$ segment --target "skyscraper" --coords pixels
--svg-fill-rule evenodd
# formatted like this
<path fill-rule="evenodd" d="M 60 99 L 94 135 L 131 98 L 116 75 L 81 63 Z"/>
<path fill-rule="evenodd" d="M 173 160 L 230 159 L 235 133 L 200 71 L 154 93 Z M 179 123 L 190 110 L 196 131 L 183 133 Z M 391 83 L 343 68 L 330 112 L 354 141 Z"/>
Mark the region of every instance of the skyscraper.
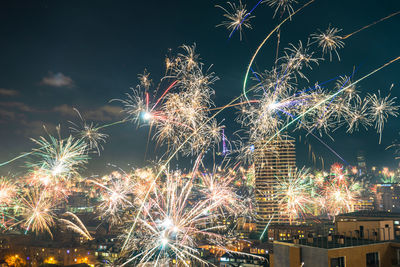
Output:
<path fill-rule="evenodd" d="M 279 195 L 276 189 L 279 179 L 287 177 L 290 171 L 296 169 L 295 140 L 284 137 L 278 137 L 266 143 L 261 142 L 256 145 L 254 159 L 255 157 L 255 181 L 257 209 L 258 220 L 257 225 L 257 232 L 263 232 L 268 223 L 288 223 L 288 216 L 280 211 L 278 206 L 279 200 Z"/>
<path fill-rule="evenodd" d="M 358 173 L 359 176 L 367 174 L 366 173 L 366 163 L 365 156 L 363 151 L 358 151 L 357 155 L 357 159 Z"/>

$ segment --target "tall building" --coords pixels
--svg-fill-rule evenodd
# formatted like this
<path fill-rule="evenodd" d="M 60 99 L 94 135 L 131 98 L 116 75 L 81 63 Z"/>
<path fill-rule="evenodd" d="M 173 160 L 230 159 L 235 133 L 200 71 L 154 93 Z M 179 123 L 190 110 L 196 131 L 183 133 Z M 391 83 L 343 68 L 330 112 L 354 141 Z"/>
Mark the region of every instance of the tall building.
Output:
<path fill-rule="evenodd" d="M 279 137 L 266 143 L 261 142 L 257 144 L 254 152 L 255 164 L 255 181 L 258 222 L 257 223 L 257 232 L 263 232 L 268 223 L 288 223 L 289 219 L 284 213 L 280 211 L 278 205 L 280 198 L 276 190 L 279 179 L 287 177 L 290 171 L 296 169 L 295 143 L 294 145 L 295 140 L 286 138 Z"/>
<path fill-rule="evenodd" d="M 376 186 L 375 199 L 375 209 L 379 211 L 394 212 L 400 212 L 400 185 L 398 184 L 377 184 Z"/>
<path fill-rule="evenodd" d="M 367 168 L 366 163 L 365 156 L 363 151 L 358 151 L 357 156 L 358 175 L 361 176 L 361 175 L 365 175 L 366 173 Z"/>

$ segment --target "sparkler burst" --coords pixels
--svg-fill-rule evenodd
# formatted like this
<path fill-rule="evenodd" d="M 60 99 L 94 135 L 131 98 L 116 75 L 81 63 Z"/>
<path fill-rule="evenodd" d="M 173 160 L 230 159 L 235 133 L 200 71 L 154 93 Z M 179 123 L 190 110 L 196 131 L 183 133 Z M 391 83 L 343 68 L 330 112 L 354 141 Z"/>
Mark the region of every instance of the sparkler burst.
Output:
<path fill-rule="evenodd" d="M 255 17 L 249 14 L 246 9 L 246 5 L 242 4 L 241 0 L 239 0 L 239 4 L 228 2 L 227 3 L 229 7 L 229 10 L 219 5 L 215 6 L 221 9 L 226 13 L 223 16 L 228 19 L 227 21 L 223 21 L 221 24 L 217 25 L 217 27 L 221 26 L 225 27 L 230 31 L 229 38 L 231 37 L 236 30 L 239 31 L 240 39 L 241 41 L 242 39 L 242 32 L 243 28 L 246 28 L 251 29 L 252 27 L 250 23 L 250 20 Z"/>
<path fill-rule="evenodd" d="M 275 7 L 274 18 L 278 12 L 279 11 L 281 17 L 282 17 L 284 13 L 288 13 L 288 15 L 290 15 L 294 13 L 294 9 L 293 9 L 292 5 L 297 3 L 299 1 L 295 0 L 264 0 L 263 3 L 267 3 L 270 7 Z"/>
<path fill-rule="evenodd" d="M 278 193 L 278 202 L 280 211 L 282 215 L 289 217 L 289 223 L 292 224 L 292 221 L 300 216 L 309 210 L 308 206 L 312 204 L 312 200 L 310 196 L 310 189 L 311 189 L 308 177 L 309 173 L 308 169 L 304 169 L 298 170 L 288 170 L 288 176 L 278 180 L 278 184 L 276 189 Z"/>
<path fill-rule="evenodd" d="M 172 81 L 159 98 L 153 101 L 150 99 L 150 95 L 147 91 L 143 92 L 140 86 L 133 90 L 133 94 L 127 94 L 127 99 L 121 101 L 124 106 L 124 110 L 127 115 L 127 119 L 133 120 L 139 123 L 142 121 L 156 128 L 155 139 L 161 144 L 166 144 L 170 147 L 170 151 L 174 150 L 185 140 L 189 139 L 186 146 L 182 148 L 183 155 L 192 155 L 197 154 L 219 143 L 221 139 L 220 133 L 223 126 L 218 124 L 216 120 L 208 117 L 210 107 L 214 105 L 211 97 L 214 93 L 211 85 L 218 79 L 212 72 L 204 71 L 202 63 L 198 61 L 200 56 L 195 52 L 195 45 L 191 46 L 184 45 L 182 48 L 183 52 L 178 54 L 171 64 L 170 62 L 168 75 L 160 79 L 163 81 Z"/>
<path fill-rule="evenodd" d="M 380 97 L 380 91 L 378 91 L 378 95 L 374 94 L 368 96 L 371 106 L 369 110 L 370 111 L 370 115 L 375 122 L 375 128 L 379 134 L 379 143 L 381 143 L 382 134 L 385 122 L 386 122 L 389 116 L 393 116 L 397 117 L 398 113 L 399 106 L 395 105 L 395 98 L 390 98 L 390 95 L 385 97 Z"/>
<path fill-rule="evenodd" d="M 100 150 L 104 150 L 103 149 L 102 143 L 105 143 L 108 136 L 108 135 L 100 132 L 98 127 L 92 123 L 88 124 L 77 109 L 74 109 L 77 113 L 81 121 L 79 125 L 74 123 L 75 122 L 69 122 L 73 125 L 70 128 L 71 132 L 77 135 L 78 139 L 81 139 L 85 141 L 89 150 L 95 150 L 100 156 Z"/>
<path fill-rule="evenodd" d="M 40 233 L 47 232 L 52 237 L 51 227 L 55 224 L 55 215 L 53 209 L 54 202 L 53 198 L 49 195 L 47 191 L 43 191 L 38 188 L 34 188 L 27 191 L 20 196 L 21 206 L 24 220 L 20 222 L 22 222 L 26 232 L 31 231 L 36 233 Z"/>
<path fill-rule="evenodd" d="M 218 217 L 223 215 L 220 211 L 226 207 L 227 199 L 231 199 L 232 193 L 230 187 L 225 187 L 222 194 L 220 190 L 214 190 L 213 186 L 217 185 L 215 176 L 207 175 L 202 175 L 196 178 L 194 170 L 190 176 L 184 176 L 178 171 L 169 172 L 165 171 L 163 179 L 163 186 L 160 184 L 153 188 L 143 211 L 140 215 L 138 226 L 138 231 L 125 237 L 128 239 L 128 251 L 131 251 L 132 257 L 125 263 L 143 264 L 147 262 L 157 266 L 168 263 L 169 261 L 174 260 L 180 265 L 190 266 L 188 264 L 193 262 L 202 263 L 208 265 L 208 262 L 200 258 L 197 248 L 197 242 L 206 240 L 223 248 L 225 248 L 223 240 L 227 238 L 217 232 L 221 230 L 226 226 L 218 225 Z M 203 181 L 207 189 L 212 188 L 205 197 L 198 198 L 196 195 L 195 182 L 197 178 Z"/>
<path fill-rule="evenodd" d="M 33 168 L 38 168 L 45 175 L 54 179 L 68 179 L 75 175 L 78 175 L 78 169 L 86 163 L 88 159 L 86 143 L 80 139 L 76 139 L 70 136 L 66 139 L 61 139 L 60 135 L 56 138 L 50 134 L 48 139 L 41 137 L 38 139 L 30 139 L 40 147 L 34 149 L 33 159 L 37 159 L 33 162 L 29 163 L 29 166 Z M 59 127 L 58 132 L 59 134 Z"/>
<path fill-rule="evenodd" d="M 7 206 L 11 204 L 14 200 L 15 195 L 16 197 L 17 191 L 17 186 L 7 178 L 3 177 L 0 177 L 0 206 Z"/>
<path fill-rule="evenodd" d="M 121 221 L 121 214 L 127 207 L 132 206 L 130 199 L 129 194 L 131 194 L 131 189 L 134 185 L 132 184 L 129 176 L 124 176 L 122 177 L 112 177 L 112 180 L 108 182 L 108 186 L 104 185 L 93 180 L 89 181 L 102 188 L 102 192 L 101 196 L 102 200 L 98 207 L 101 213 L 104 218 L 108 218 L 111 223 L 115 224 Z"/>
<path fill-rule="evenodd" d="M 327 30 L 324 32 L 320 31 L 319 33 L 312 34 L 311 36 L 315 42 L 317 42 L 319 47 L 322 48 L 322 53 L 323 55 L 329 53 L 330 59 L 331 62 L 332 60 L 332 52 L 336 52 L 335 53 L 339 60 L 341 59 L 337 50 L 343 48 L 345 44 L 342 40 L 343 38 L 337 34 L 342 30 L 337 28 L 329 26 Z"/>

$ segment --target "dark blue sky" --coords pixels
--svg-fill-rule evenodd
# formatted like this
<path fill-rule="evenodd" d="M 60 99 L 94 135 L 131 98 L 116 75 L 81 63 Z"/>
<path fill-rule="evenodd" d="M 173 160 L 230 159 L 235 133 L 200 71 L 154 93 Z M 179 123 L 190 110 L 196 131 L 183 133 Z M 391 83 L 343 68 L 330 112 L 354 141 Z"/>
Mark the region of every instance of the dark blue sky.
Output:
<path fill-rule="evenodd" d="M 37 137 L 45 132 L 41 128 L 44 123 L 50 129 L 59 123 L 66 130 L 69 120 L 74 120 L 72 107 L 78 108 L 87 118 L 101 124 L 121 119 L 117 103 L 109 103 L 109 99 L 122 98 L 137 82 L 137 74 L 147 68 L 157 82 L 164 71 L 164 60 L 169 48 L 175 50 L 182 44 L 197 44 L 197 50 L 206 65 L 214 64 L 213 69 L 220 78 L 214 87 L 216 92 L 215 101 L 218 105 L 223 105 L 240 94 L 246 67 L 257 46 L 279 21 L 272 18 L 273 10 L 264 4 L 253 11 L 256 18 L 252 20 L 253 30 L 245 30 L 243 41 L 239 42 L 239 35 L 235 34 L 232 39 L 228 41 L 228 33 L 223 27 L 214 27 L 223 20 L 222 11 L 213 6 L 217 4 L 225 5 L 225 1 L 0 1 L 0 162 L 5 161 L 24 151 L 29 151 L 33 145 L 28 137 Z M 317 0 L 282 27 L 282 48 L 291 42 L 306 41 L 307 36 L 318 29 L 325 30 L 329 24 L 342 29 L 344 35 L 400 9 L 400 1 L 364 1 L 360 0 L 340 1 Z M 359 78 L 386 62 L 400 55 L 399 15 L 357 34 L 347 39 L 345 48 L 340 51 L 342 61 L 324 62 L 309 73 L 310 84 L 351 73 L 354 67 L 359 68 L 354 78 Z M 378 145 L 378 136 L 373 129 L 356 133 L 350 136 L 341 131 L 332 134 L 335 140 L 322 138 L 352 165 L 359 149 L 365 150 L 368 163 L 372 164 L 393 166 L 397 164 L 391 151 L 384 150 L 398 135 L 400 124 L 398 118 L 390 118 L 384 131 L 382 144 Z M 101 172 L 109 161 L 125 168 L 129 162 L 136 166 L 143 165 L 148 129 L 131 124 L 111 127 L 105 131 L 110 136 L 101 157 L 94 157 L 89 165 L 88 173 Z M 393 82 L 392 96 L 400 97 L 400 63 L 396 63 L 360 83 L 359 90 L 364 94 L 381 90 L 385 95 Z M 258 55 L 255 66 L 260 70 L 271 68 L 275 55 L 276 38 L 272 38 Z M 323 156 L 328 163 L 339 160 L 312 137 L 307 137 L 317 156 Z M 231 111 L 222 114 L 218 119 L 224 119 L 228 134 L 238 129 Z M 311 164 L 307 155 L 308 145 L 298 144 L 297 149 L 298 164 Z M 0 170 L 3 174 L 25 164 L 23 159 Z M 259 1 L 242 1 L 250 8 Z M 301 131 L 294 135 L 305 137 Z M 155 159 L 152 155 L 145 160 Z"/>

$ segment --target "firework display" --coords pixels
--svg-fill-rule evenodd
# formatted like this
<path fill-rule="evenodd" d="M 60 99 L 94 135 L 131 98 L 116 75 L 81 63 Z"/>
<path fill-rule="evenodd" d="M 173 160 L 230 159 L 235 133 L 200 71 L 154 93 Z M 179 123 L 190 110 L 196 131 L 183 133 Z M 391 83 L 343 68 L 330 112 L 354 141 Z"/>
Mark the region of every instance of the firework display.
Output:
<path fill-rule="evenodd" d="M 399 59 L 394 59 L 357 80 L 355 72 L 338 77 L 332 85 L 311 81 L 313 71 L 323 61 L 341 60 L 339 52 L 346 47 L 344 40 L 357 32 L 341 36 L 343 30 L 332 26 L 287 45 L 281 50 L 279 36 L 276 58 L 267 70 L 253 71 L 253 63 L 260 50 L 276 31 L 280 36 L 281 26 L 313 1 L 301 4 L 294 0 L 261 0 L 249 12 L 242 1 L 230 2 L 216 7 L 224 12 L 221 25 L 229 31 L 229 39 L 237 30 L 241 41 L 243 31 L 254 27 L 249 23 L 255 16 L 251 14 L 255 8 L 272 8 L 274 18 L 281 20 L 276 28 L 270 32 L 255 52 L 247 68 L 242 93 L 228 100 L 225 106 L 219 107 L 214 104 L 214 83 L 219 79 L 209 66 L 202 62 L 195 45 L 182 45 L 176 54 L 166 57 L 164 74 L 157 84 L 146 69 L 138 77 L 138 85 L 117 102 L 122 106 L 123 120 L 100 126 L 88 121 L 76 110 L 79 122 L 70 122 L 70 134 L 62 138 L 60 125 L 55 136 L 50 134 L 32 140 L 36 146 L 31 151 L 2 164 L 26 157 L 26 173 L 17 178 L 0 177 L 0 192 L 1 229 L 5 232 L 19 230 L 25 233 L 42 234 L 53 237 L 53 229 L 60 227 L 81 236 L 85 243 L 95 239 L 79 216 L 64 208 L 77 184 L 85 184 L 95 192 L 79 192 L 83 194 L 94 193 L 96 202 L 89 205 L 108 229 L 118 229 L 122 234 L 117 238 L 122 247 L 118 264 L 107 260 L 109 266 L 167 266 L 171 261 L 177 266 L 212 265 L 201 256 L 199 246 L 207 244 L 216 248 L 216 254 L 231 253 L 266 260 L 259 256 L 234 249 L 241 239 L 236 230 L 240 224 L 257 221 L 257 190 L 254 157 L 255 144 L 266 147 L 271 141 L 286 135 L 294 137 L 301 132 L 314 137 L 326 146 L 319 137 L 331 136 L 333 132 L 341 129 L 350 134 L 361 129 L 375 128 L 380 144 L 385 125 L 391 117 L 397 117 L 399 108 L 394 97 L 378 92 L 363 92 L 357 83 Z M 277 183 L 273 188 L 278 206 L 275 216 L 285 216 L 291 224 L 313 217 L 316 210 L 333 221 L 338 214 L 353 211 L 357 202 L 370 188 L 366 181 L 357 179 L 357 167 L 353 171 L 347 166 L 334 164 L 328 174 L 323 171 L 315 174 L 308 168 L 289 168 L 283 176 L 276 177 Z M 149 130 L 149 138 L 163 149 L 155 163 L 125 171 L 119 170 L 103 176 L 82 177 L 82 171 L 94 152 L 99 156 L 107 139 L 112 137 L 100 131 L 111 125 L 132 122 Z M 225 134 L 224 119 L 219 116 L 225 109 L 230 109 L 240 129 L 229 140 Z M 193 159 L 189 172 L 180 165 L 173 169 L 171 160 L 176 159 Z M 384 183 L 398 183 L 397 176 L 389 171 L 381 175 Z M 213 159 L 212 165 L 205 158 L 211 155 Z"/>

